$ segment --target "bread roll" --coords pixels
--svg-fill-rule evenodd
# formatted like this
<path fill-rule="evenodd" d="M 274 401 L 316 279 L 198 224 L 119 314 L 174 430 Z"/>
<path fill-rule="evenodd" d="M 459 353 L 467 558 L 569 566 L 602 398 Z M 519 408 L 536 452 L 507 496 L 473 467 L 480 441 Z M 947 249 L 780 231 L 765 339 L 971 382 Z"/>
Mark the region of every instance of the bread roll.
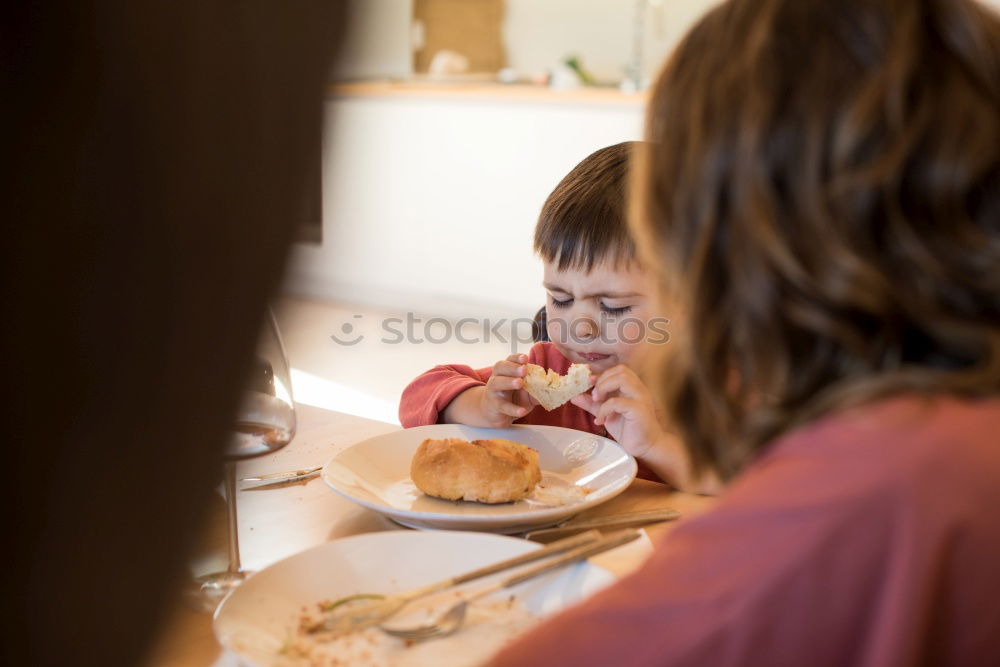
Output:
<path fill-rule="evenodd" d="M 591 372 L 587 364 L 572 364 L 565 376 L 561 376 L 552 369 L 546 370 L 540 366 L 533 364 L 527 364 L 524 380 L 524 389 L 540 403 L 545 410 L 550 411 L 555 409 L 568 401 L 573 397 L 589 389 Z"/>
<path fill-rule="evenodd" d="M 537 450 L 508 440 L 498 439 L 468 441 L 454 438 L 440 440 L 426 439 L 419 446 L 411 462 L 411 477 L 417 488 L 428 495 L 444 499 L 474 501 L 493 504 L 519 500 L 531 493 L 541 478 Z"/>

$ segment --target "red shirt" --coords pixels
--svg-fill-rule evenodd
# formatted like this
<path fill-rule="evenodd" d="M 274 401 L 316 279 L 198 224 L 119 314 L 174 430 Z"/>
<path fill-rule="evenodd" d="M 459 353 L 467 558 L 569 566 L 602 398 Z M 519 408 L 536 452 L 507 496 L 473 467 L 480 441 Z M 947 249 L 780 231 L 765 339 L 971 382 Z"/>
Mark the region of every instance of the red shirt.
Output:
<path fill-rule="evenodd" d="M 909 397 L 884 401 L 828 418 L 782 438 L 736 479 L 711 511 L 681 523 L 659 543 L 644 567 L 583 603 L 540 626 L 497 656 L 495 666 L 574 665 L 729 667 L 733 666 L 810 667 L 933 665 L 1000 665 L 1000 399 L 974 402 Z"/>
<path fill-rule="evenodd" d="M 472 387 L 484 385 L 491 376 L 493 367 L 477 369 L 464 365 L 439 365 L 420 375 L 404 389 L 400 402 L 399 417 L 401 425 L 405 428 L 438 423 L 442 412 L 457 395 Z M 514 423 L 559 426 L 610 437 L 603 426 L 596 426 L 593 415 L 571 403 L 567 403 L 552 411 L 547 411 L 538 406 Z M 528 354 L 528 362 L 565 375 L 572 363 L 550 342 L 541 342 L 534 345 Z M 657 481 L 662 481 L 640 462 L 638 476 Z"/>

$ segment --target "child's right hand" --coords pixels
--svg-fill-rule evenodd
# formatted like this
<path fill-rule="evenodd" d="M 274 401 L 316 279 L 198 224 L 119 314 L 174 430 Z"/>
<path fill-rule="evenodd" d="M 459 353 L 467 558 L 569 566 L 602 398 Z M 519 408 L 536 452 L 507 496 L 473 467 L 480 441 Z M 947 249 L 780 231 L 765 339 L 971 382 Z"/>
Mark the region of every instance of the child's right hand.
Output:
<path fill-rule="evenodd" d="M 444 412 L 445 421 L 451 423 L 460 423 L 472 426 L 491 428 L 504 428 L 509 426 L 516 420 L 528 414 L 539 403 L 523 389 L 523 378 L 526 372 L 527 355 L 515 354 L 495 364 L 490 378 L 485 385 L 471 388 L 458 395 L 447 407 Z"/>
<path fill-rule="evenodd" d="M 480 408 L 483 419 L 494 428 L 503 428 L 511 425 L 513 421 L 528 414 L 539 403 L 523 389 L 526 370 L 527 356 L 523 354 L 514 354 L 494 365 L 492 374 L 485 387 L 481 399 Z"/>

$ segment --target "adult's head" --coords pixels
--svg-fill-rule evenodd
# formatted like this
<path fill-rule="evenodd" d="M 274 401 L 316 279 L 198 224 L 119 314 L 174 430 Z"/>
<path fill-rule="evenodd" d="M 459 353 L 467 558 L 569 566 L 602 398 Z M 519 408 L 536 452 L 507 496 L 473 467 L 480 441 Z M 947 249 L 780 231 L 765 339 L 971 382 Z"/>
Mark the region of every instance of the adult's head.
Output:
<path fill-rule="evenodd" d="M 651 98 L 646 137 L 653 145 L 642 155 L 636 185 L 635 231 L 646 262 L 659 267 L 663 284 L 685 323 L 663 380 L 670 414 L 690 445 L 693 465 L 731 476 L 776 435 L 832 409 L 895 392 L 947 392 L 980 396 L 1000 391 L 1000 19 L 971 0 L 731 0 L 710 12 L 688 35 L 663 70 Z"/>

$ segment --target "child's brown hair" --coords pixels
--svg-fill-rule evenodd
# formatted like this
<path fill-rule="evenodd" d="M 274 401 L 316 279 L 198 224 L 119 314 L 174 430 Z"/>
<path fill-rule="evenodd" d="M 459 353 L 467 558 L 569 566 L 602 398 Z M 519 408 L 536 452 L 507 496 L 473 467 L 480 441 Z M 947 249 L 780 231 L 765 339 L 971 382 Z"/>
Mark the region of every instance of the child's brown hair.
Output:
<path fill-rule="evenodd" d="M 560 270 L 575 268 L 590 271 L 594 265 L 606 261 L 617 263 L 634 261 L 635 247 L 629 234 L 626 216 L 626 199 L 628 172 L 631 153 L 638 142 L 625 142 L 598 150 L 584 159 L 566 175 L 549 196 L 544 204 L 535 230 L 534 249 L 545 261 L 556 262 Z"/>

